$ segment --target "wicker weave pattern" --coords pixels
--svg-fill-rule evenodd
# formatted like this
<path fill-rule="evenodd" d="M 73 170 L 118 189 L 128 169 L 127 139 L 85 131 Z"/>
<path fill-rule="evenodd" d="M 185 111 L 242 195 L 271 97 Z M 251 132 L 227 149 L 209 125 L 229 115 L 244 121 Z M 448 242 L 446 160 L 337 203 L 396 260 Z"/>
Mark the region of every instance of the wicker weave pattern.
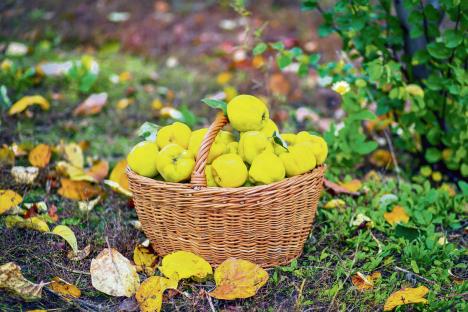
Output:
<path fill-rule="evenodd" d="M 230 257 L 234 257 L 252 261 L 264 267 L 286 264 L 300 255 L 314 219 L 317 205 L 323 185 L 324 166 L 320 166 L 305 174 L 293 177 L 268 185 L 234 188 L 205 187 L 204 168 L 209 149 L 217 133 L 227 121 L 224 117 L 218 116 L 206 135 L 198 156 L 191 183 L 173 183 L 155 180 L 140 176 L 128 168 L 129 185 L 132 192 L 136 209 L 144 231 L 158 254 L 163 255 L 179 250 L 191 251 L 203 257 L 214 266 Z"/>

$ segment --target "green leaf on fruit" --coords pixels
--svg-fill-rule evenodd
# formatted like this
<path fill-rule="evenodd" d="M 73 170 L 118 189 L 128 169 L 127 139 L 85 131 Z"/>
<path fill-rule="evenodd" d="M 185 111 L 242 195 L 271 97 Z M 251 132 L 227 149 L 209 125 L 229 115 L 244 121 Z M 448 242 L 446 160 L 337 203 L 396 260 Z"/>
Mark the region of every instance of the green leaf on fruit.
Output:
<path fill-rule="evenodd" d="M 145 140 L 148 141 L 155 141 L 156 139 L 157 133 L 160 127 L 159 125 L 153 123 L 147 122 L 146 122 L 142 124 L 138 130 L 137 134 Z"/>
<path fill-rule="evenodd" d="M 287 142 L 283 139 L 278 131 L 274 131 L 272 135 L 272 137 L 275 143 L 279 145 L 285 149 L 285 150 L 289 151 Z"/>
<path fill-rule="evenodd" d="M 220 109 L 221 109 L 226 116 L 227 116 L 227 103 L 223 101 L 214 99 L 209 99 L 205 98 L 207 99 L 202 99 L 202 102 L 213 108 Z"/>

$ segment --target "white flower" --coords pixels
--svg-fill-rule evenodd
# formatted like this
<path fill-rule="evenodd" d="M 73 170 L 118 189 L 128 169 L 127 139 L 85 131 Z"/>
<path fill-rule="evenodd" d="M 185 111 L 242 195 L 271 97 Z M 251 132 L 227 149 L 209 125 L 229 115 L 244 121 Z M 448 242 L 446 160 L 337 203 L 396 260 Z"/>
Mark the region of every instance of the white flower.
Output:
<path fill-rule="evenodd" d="M 332 90 L 340 94 L 341 95 L 343 95 L 350 91 L 350 87 L 348 83 L 345 81 L 340 81 L 335 83 L 334 83 L 332 87 Z"/>

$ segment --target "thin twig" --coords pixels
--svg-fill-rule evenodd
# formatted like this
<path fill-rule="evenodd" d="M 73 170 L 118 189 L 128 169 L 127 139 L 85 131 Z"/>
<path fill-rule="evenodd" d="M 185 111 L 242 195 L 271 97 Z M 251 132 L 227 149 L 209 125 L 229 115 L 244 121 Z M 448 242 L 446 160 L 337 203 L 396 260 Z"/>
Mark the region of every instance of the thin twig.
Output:
<path fill-rule="evenodd" d="M 369 232 L 371 236 L 377 244 L 378 246 L 378 254 L 382 253 L 382 246 L 381 242 L 377 239 L 371 230 L 369 230 Z"/>
<path fill-rule="evenodd" d="M 426 282 L 430 284 L 435 284 L 435 282 L 424 277 L 415 273 L 402 268 L 397 266 L 394 267 L 394 268 L 399 271 L 409 274 L 413 275 Z"/>
<path fill-rule="evenodd" d="M 204 294 L 207 299 L 208 302 L 210 306 L 210 308 L 212 312 L 216 312 L 216 310 L 214 306 L 210 295 L 204 290 L 203 289 Z"/>

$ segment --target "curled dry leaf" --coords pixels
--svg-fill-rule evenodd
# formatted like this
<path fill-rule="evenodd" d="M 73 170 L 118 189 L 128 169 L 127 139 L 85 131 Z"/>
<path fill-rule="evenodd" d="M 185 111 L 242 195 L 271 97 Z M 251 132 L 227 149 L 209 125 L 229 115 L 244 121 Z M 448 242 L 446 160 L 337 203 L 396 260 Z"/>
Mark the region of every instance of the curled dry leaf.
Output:
<path fill-rule="evenodd" d="M 91 168 L 87 170 L 85 174 L 90 177 L 95 181 L 100 181 L 104 180 L 107 176 L 109 169 L 109 165 L 107 161 L 103 160 L 98 160 L 93 164 Z"/>
<path fill-rule="evenodd" d="M 67 257 L 69 260 L 76 261 L 80 261 L 84 259 L 89 256 L 91 249 L 91 245 L 87 245 L 85 248 L 76 252 L 72 250 L 69 251 L 67 255 Z"/>
<path fill-rule="evenodd" d="M 324 179 L 324 185 L 327 190 L 331 193 L 335 195 L 344 194 L 348 195 L 357 196 L 361 194 L 357 192 L 351 192 L 347 189 L 337 184 L 326 179 Z"/>
<path fill-rule="evenodd" d="M 381 278 L 381 273 L 379 272 L 375 272 L 370 275 L 365 275 L 359 272 L 358 272 L 354 275 L 353 275 L 351 279 L 354 286 L 355 286 L 361 291 L 363 291 L 371 289 L 374 287 L 374 283 L 376 280 Z"/>
<path fill-rule="evenodd" d="M 107 93 L 103 92 L 104 93 L 92 94 L 74 110 L 73 115 L 78 116 L 87 116 L 97 114 L 99 113 L 107 102 L 108 97 Z"/>
<path fill-rule="evenodd" d="M 211 265 L 207 261 L 201 257 L 190 252 L 184 251 L 179 251 L 166 255 L 162 260 L 161 266 L 158 269 L 167 277 L 171 279 L 179 281 L 179 280 L 193 277 L 201 280 L 205 278 L 213 273 Z"/>
<path fill-rule="evenodd" d="M 208 294 L 216 299 L 232 300 L 240 298 L 246 298 L 254 296 L 261 287 L 267 282 L 269 277 L 267 272 L 259 266 L 249 261 L 233 258 L 229 258 L 219 265 L 215 270 L 214 277 L 216 284 L 216 289 Z"/>
<path fill-rule="evenodd" d="M 39 95 L 36 95 L 32 96 L 26 96 L 22 98 L 18 101 L 12 105 L 8 112 L 9 116 L 19 113 L 23 111 L 30 106 L 36 104 L 40 106 L 43 110 L 47 110 L 51 107 L 50 106 L 49 102 L 43 97 Z"/>
<path fill-rule="evenodd" d="M 341 182 L 340 186 L 345 189 L 351 193 L 355 193 L 358 192 L 362 185 L 362 183 L 361 181 L 357 179 L 354 179 L 348 182 L 342 183 Z"/>
<path fill-rule="evenodd" d="M 81 292 L 79 288 L 78 288 L 74 285 L 65 281 L 59 277 L 54 277 L 48 287 L 54 292 L 63 296 L 69 299 L 75 298 L 79 298 L 81 296 Z"/>
<path fill-rule="evenodd" d="M 51 158 L 52 152 L 52 150 L 50 146 L 45 144 L 39 144 L 31 150 L 28 156 L 28 159 L 31 164 L 35 167 L 42 168 L 46 167 L 49 163 Z"/>
<path fill-rule="evenodd" d="M 29 185 L 33 183 L 37 177 L 40 170 L 36 167 L 31 167 L 16 166 L 11 168 L 11 175 L 12 175 L 16 183 L 21 184 L 25 184 Z"/>
<path fill-rule="evenodd" d="M 344 200 L 340 199 L 333 199 L 329 201 L 324 205 L 324 208 L 328 209 L 343 208 L 347 205 L 346 204 Z"/>
<path fill-rule="evenodd" d="M 129 260 L 122 255 L 114 248 L 107 248 L 102 250 L 96 258 L 92 260 L 90 269 L 92 284 L 94 288 L 106 294 L 113 296 L 124 296 L 129 297 L 135 294 L 140 284 L 140 280 L 136 270 Z"/>
<path fill-rule="evenodd" d="M 45 221 L 44 221 L 39 217 L 33 217 L 26 219 L 23 218 L 19 216 L 14 215 L 16 216 L 10 215 L 12 216 L 8 216 L 3 220 L 5 220 L 5 224 L 7 228 L 15 227 L 22 228 L 26 228 L 39 231 L 40 232 L 50 232 L 50 231 L 49 227 Z"/>
<path fill-rule="evenodd" d="M 157 255 L 153 251 L 151 247 L 146 247 L 141 244 L 136 246 L 134 250 L 133 256 L 133 260 L 136 266 L 138 272 L 144 272 L 148 275 L 153 275 L 155 271 L 155 268 L 157 264 Z"/>
<path fill-rule="evenodd" d="M 419 303 L 427 304 L 429 302 L 423 297 L 430 291 L 426 286 L 421 286 L 416 288 L 405 288 L 395 292 L 390 295 L 387 299 L 384 306 L 384 311 L 389 311 L 393 310 L 397 306 L 408 304 Z"/>
<path fill-rule="evenodd" d="M 75 253 L 79 252 L 78 251 L 77 239 L 74 233 L 68 226 L 64 225 L 57 225 L 53 230 L 51 233 L 59 236 L 63 238 L 70 246 Z"/>
<path fill-rule="evenodd" d="M 384 217 L 387 222 L 392 225 L 394 225 L 400 223 L 406 223 L 409 221 L 409 217 L 406 212 L 404 208 L 398 205 L 396 205 L 391 212 L 388 212 L 384 213 Z"/>
<path fill-rule="evenodd" d="M 0 190 L 0 215 L 12 208 L 15 207 L 21 203 L 23 199 L 22 196 L 12 190 Z"/>
<path fill-rule="evenodd" d="M 58 191 L 59 194 L 64 197 L 69 199 L 82 201 L 87 200 L 100 195 L 102 190 L 97 186 L 90 183 L 86 181 L 74 181 L 67 179 L 61 178 L 61 187 Z"/>
<path fill-rule="evenodd" d="M 105 180 L 104 183 L 109 186 L 114 190 L 123 194 L 130 197 L 132 196 L 131 192 L 129 191 L 129 187 L 128 178 L 125 171 L 127 166 L 127 162 L 126 159 L 122 159 L 124 160 L 119 161 L 113 169 L 110 175 L 109 180 Z"/>
<path fill-rule="evenodd" d="M 178 281 L 159 276 L 151 276 L 146 280 L 142 283 L 135 296 L 139 304 L 141 312 L 158 312 L 161 310 L 163 293 L 167 289 L 177 289 L 178 285 Z"/>
<path fill-rule="evenodd" d="M 37 284 L 33 283 L 25 278 L 24 277 L 21 272 L 21 268 L 13 262 L 9 262 L 0 266 L 0 288 L 17 296 L 27 301 L 31 301 L 40 299 L 42 294 L 42 288 L 46 285 L 43 283 Z"/>

